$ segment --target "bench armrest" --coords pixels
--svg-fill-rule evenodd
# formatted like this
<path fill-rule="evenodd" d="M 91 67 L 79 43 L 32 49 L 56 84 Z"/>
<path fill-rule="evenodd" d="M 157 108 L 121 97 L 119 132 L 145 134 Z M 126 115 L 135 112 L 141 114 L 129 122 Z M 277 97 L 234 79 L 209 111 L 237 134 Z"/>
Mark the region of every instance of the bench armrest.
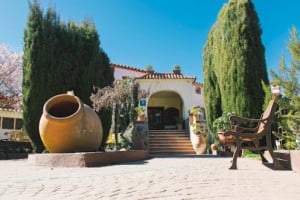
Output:
<path fill-rule="evenodd" d="M 235 121 L 239 123 L 239 124 L 249 122 L 257 122 L 257 123 L 262 119 L 247 118 L 242 117 L 235 115 L 231 115 L 230 118 L 231 121 Z"/>
<path fill-rule="evenodd" d="M 235 137 L 235 138 L 250 139 L 256 138 L 259 136 L 256 134 L 246 133 L 231 131 L 226 131 L 225 133 L 224 131 L 224 136 L 229 136 L 231 135 Z"/>
<path fill-rule="evenodd" d="M 247 132 L 253 132 L 253 133 L 257 131 L 258 128 L 256 127 L 254 128 L 242 127 L 238 125 L 235 125 L 233 129 L 234 132 L 242 132 L 240 133 Z"/>

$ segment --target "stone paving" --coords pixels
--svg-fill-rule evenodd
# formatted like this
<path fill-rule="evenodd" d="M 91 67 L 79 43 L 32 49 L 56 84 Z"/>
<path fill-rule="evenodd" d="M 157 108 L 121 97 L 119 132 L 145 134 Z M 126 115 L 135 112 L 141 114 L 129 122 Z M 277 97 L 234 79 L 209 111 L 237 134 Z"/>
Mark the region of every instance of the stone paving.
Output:
<path fill-rule="evenodd" d="M 116 165 L 91 168 L 57 168 L 33 166 L 25 159 L 21 160 L 0 160 L 0 199 L 10 200 L 27 199 L 53 199 L 57 200 L 62 199 L 70 200 L 77 199 L 131 199 L 135 200 L 144 199 L 219 199 L 223 200 L 240 199 L 262 200 L 269 199 L 300 199 L 300 173 L 292 171 L 275 171 L 263 165 L 258 160 L 243 158 L 238 158 L 238 164 L 239 170 L 228 170 L 231 158 L 199 156 L 175 156 L 167 157 L 161 156 L 152 158 L 147 160 Z"/>

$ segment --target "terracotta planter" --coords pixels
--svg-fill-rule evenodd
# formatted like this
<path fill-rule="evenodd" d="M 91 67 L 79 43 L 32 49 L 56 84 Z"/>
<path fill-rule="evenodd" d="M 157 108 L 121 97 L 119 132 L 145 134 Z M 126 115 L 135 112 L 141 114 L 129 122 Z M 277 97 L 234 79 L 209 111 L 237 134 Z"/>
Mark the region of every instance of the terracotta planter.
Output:
<path fill-rule="evenodd" d="M 139 115 L 137 118 L 137 121 L 142 121 L 142 122 L 146 121 L 146 117 L 143 113 L 143 115 Z"/>
<path fill-rule="evenodd" d="M 212 151 L 216 151 L 218 148 L 216 144 L 211 144 L 211 149 Z"/>
<path fill-rule="evenodd" d="M 198 121 L 200 121 L 200 116 L 198 115 L 190 115 L 189 118 L 189 124 L 192 124 Z"/>
<path fill-rule="evenodd" d="M 52 153 L 86 152 L 95 151 L 98 149 L 101 143 L 103 133 L 101 121 L 95 112 L 91 108 L 84 104 L 82 102 L 78 97 L 66 94 L 61 94 L 51 98 L 44 104 L 43 113 L 40 120 L 39 129 L 42 141 L 48 151 Z"/>
<path fill-rule="evenodd" d="M 211 151 L 213 155 L 217 155 L 217 152 L 218 148 L 217 144 L 211 144 Z"/>
<path fill-rule="evenodd" d="M 193 148 L 196 154 L 206 154 L 207 143 L 208 137 L 206 134 L 201 135 L 197 135 L 193 133 L 191 135 L 191 140 Z"/>
<path fill-rule="evenodd" d="M 224 132 L 218 132 L 218 137 L 221 144 L 234 145 L 236 141 L 235 140 L 234 136 L 230 135 L 231 136 L 226 136 L 225 137 Z"/>

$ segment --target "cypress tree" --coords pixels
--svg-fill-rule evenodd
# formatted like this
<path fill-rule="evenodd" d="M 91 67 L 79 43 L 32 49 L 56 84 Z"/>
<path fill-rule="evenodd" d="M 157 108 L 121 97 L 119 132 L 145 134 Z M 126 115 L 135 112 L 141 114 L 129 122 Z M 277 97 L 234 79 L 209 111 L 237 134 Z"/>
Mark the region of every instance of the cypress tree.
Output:
<path fill-rule="evenodd" d="M 30 7 L 30 13 L 24 37 L 23 78 L 23 111 L 24 127 L 30 138 L 37 152 L 41 152 L 44 148 L 39 135 L 38 126 L 44 103 L 51 97 L 58 94 L 64 93 L 69 90 L 73 90 L 75 94 L 86 104 L 91 106 L 90 96 L 93 90 L 93 86 L 105 86 L 113 83 L 113 75 L 109 63 L 108 57 L 100 47 L 100 43 L 98 34 L 93 23 L 86 20 L 80 25 L 70 22 L 67 24 L 60 22 L 55 10 L 48 8 L 44 17 L 37 0 Z M 108 133 L 106 121 L 103 126 Z M 106 116 L 107 120 L 110 126 L 111 119 Z M 106 72 L 106 76 L 102 76 L 102 72 Z"/>
<path fill-rule="evenodd" d="M 221 116 L 224 111 L 230 112 L 234 112 L 239 115 L 246 117 L 259 117 L 262 112 L 262 108 L 264 101 L 264 91 L 261 82 L 268 84 L 268 80 L 264 52 L 264 48 L 260 38 L 262 31 L 259 25 L 259 20 L 253 4 L 250 0 L 230 0 L 223 7 L 219 13 L 217 20 L 210 32 L 203 52 L 204 86 L 204 94 L 207 120 L 209 129 L 212 130 L 212 124 L 215 119 Z"/>
<path fill-rule="evenodd" d="M 42 101 L 45 99 L 42 99 L 44 95 L 40 93 L 44 83 L 39 83 L 40 75 L 44 73 L 43 71 L 44 65 L 40 64 L 43 60 L 39 53 L 43 47 L 42 42 L 42 31 L 43 15 L 38 3 L 34 2 L 33 4 L 30 4 L 30 13 L 28 19 L 27 26 L 24 35 L 24 43 L 23 66 L 23 81 L 22 85 L 23 99 L 23 109 L 24 131 L 26 131 L 31 140 L 36 152 L 41 152 L 44 148 L 40 138 L 39 133 L 38 127 L 39 119 L 42 113 Z"/>

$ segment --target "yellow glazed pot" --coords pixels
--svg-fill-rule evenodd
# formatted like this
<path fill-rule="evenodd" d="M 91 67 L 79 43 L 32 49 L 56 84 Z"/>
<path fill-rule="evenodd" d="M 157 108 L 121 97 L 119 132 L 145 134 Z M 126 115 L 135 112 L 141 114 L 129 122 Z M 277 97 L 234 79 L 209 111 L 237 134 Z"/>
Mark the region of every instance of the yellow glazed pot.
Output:
<path fill-rule="evenodd" d="M 63 153 L 96 151 L 101 144 L 103 132 L 101 121 L 95 112 L 90 107 L 86 105 L 76 96 L 67 94 L 62 94 L 50 98 L 44 105 L 42 114 L 39 125 L 39 130 L 42 141 L 48 151 L 52 153 Z"/>

